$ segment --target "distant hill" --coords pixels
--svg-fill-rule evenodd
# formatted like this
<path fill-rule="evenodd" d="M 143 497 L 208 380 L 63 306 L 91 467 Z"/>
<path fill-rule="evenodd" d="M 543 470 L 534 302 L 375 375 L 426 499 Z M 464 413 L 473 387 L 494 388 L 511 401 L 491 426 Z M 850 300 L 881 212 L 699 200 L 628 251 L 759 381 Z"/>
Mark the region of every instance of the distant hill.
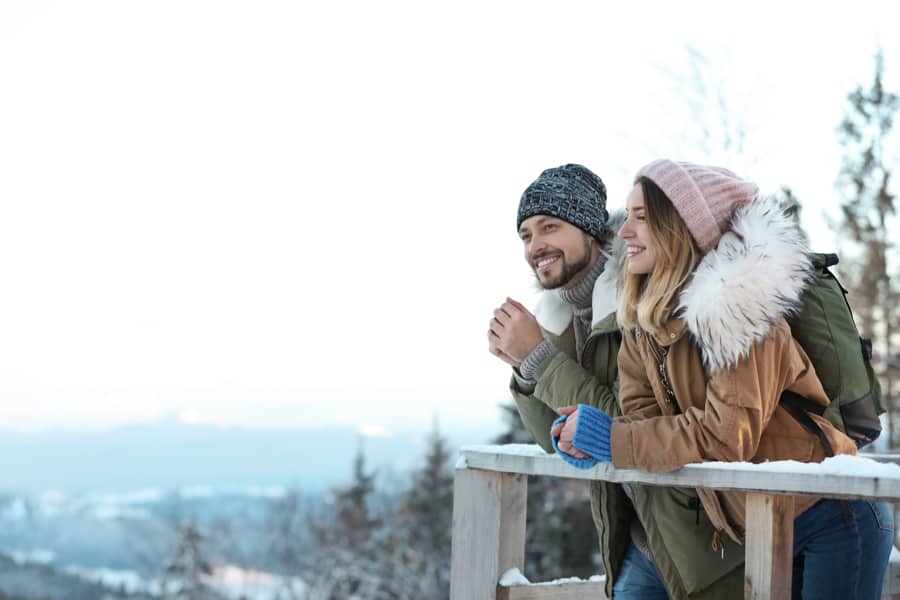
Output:
<path fill-rule="evenodd" d="M 44 565 L 18 564 L 0 552 L 0 598 L 23 599 L 72 600 L 96 600 L 100 598 L 107 600 L 127 599 L 132 600 L 152 600 L 151 596 L 138 593 L 130 594 L 84 580 L 80 578 L 60 572 Z"/>
<path fill-rule="evenodd" d="M 246 487 L 296 485 L 310 491 L 318 491 L 350 479 L 353 457 L 362 439 L 368 468 L 385 473 L 405 471 L 422 459 L 429 423 L 420 434 L 362 438 L 350 428 L 281 429 L 222 428 L 208 425 L 185 424 L 174 419 L 127 426 L 100 432 L 51 432 L 32 434 L 0 430 L 0 492 L 36 493 L 48 490 L 76 493 L 103 491 L 120 492 L 150 488 L 180 488 L 192 486 L 209 486 L 217 489 Z M 454 448 L 463 444 L 488 442 L 492 432 L 486 428 L 466 432 L 445 434 Z"/>

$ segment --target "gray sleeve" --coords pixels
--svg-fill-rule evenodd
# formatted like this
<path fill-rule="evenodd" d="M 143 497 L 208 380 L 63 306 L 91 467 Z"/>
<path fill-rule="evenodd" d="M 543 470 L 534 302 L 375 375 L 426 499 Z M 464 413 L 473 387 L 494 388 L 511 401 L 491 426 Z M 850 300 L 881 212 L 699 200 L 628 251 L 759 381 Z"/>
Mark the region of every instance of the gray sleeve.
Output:
<path fill-rule="evenodd" d="M 524 382 L 534 384 L 536 380 L 535 375 L 538 365 L 546 358 L 556 352 L 556 348 L 549 340 L 544 340 L 533 349 L 525 358 L 520 365 L 518 374 Z"/>

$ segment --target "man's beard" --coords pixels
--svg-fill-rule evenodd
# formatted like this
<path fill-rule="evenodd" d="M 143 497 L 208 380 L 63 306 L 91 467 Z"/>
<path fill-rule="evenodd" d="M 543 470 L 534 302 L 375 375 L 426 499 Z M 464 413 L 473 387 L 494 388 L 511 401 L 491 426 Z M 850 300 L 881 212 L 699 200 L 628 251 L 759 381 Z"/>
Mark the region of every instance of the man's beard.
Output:
<path fill-rule="evenodd" d="M 567 263 L 565 255 L 561 258 L 563 263 L 562 270 L 558 276 L 551 280 L 543 281 L 534 269 L 534 273 L 539 285 L 545 290 L 549 290 L 567 286 L 575 276 L 589 266 L 591 259 L 591 247 L 590 240 L 585 237 L 582 257 L 571 264 Z"/>

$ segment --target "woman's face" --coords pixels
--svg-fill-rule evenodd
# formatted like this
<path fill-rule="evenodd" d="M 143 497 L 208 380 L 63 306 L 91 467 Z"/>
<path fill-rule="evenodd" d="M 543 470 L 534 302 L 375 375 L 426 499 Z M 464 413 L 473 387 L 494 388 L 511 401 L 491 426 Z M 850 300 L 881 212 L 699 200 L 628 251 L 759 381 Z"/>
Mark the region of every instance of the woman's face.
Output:
<path fill-rule="evenodd" d="M 643 192 L 640 184 L 636 184 L 630 193 L 626 201 L 627 218 L 617 234 L 626 242 L 626 269 L 633 274 L 646 274 L 651 272 L 656 264 L 657 256 L 657 248 L 655 243 L 651 238 L 649 228 L 646 219 Z"/>

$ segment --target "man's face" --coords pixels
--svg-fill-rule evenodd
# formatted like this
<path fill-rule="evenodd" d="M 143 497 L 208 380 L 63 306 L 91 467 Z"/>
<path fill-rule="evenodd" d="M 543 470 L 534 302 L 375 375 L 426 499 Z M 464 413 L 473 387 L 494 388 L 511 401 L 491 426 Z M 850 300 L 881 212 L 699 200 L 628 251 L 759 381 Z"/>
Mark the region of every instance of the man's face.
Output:
<path fill-rule="evenodd" d="M 554 217 L 543 215 L 535 215 L 524 220 L 519 229 L 519 235 L 523 242 L 525 259 L 533 270 L 542 288 L 553 289 L 567 284 L 578 274 L 590 266 L 592 258 L 592 237 L 570 223 Z"/>

